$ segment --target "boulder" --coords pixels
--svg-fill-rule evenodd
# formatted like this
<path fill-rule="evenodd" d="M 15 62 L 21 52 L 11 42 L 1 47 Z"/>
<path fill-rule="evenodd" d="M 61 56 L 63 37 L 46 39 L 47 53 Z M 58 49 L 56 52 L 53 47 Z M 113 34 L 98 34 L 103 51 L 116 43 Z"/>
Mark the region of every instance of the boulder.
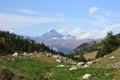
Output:
<path fill-rule="evenodd" d="M 111 56 L 110 59 L 114 59 L 115 57 L 116 56 Z"/>
<path fill-rule="evenodd" d="M 84 80 L 88 80 L 91 76 L 91 74 L 85 74 L 83 77 Z"/>
<path fill-rule="evenodd" d="M 81 66 L 85 65 L 85 62 L 78 62 L 77 65 L 77 67 L 81 67 Z"/>
<path fill-rule="evenodd" d="M 16 52 L 11 56 L 16 57 L 18 57 L 20 55 Z"/>

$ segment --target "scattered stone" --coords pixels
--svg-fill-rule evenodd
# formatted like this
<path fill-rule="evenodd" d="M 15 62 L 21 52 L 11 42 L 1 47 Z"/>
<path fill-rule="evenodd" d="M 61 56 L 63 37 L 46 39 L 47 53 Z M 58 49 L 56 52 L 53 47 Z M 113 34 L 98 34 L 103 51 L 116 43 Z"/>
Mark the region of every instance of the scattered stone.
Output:
<path fill-rule="evenodd" d="M 78 62 L 77 65 L 77 67 L 80 67 L 85 65 L 85 62 Z"/>
<path fill-rule="evenodd" d="M 88 61 L 87 64 L 89 65 L 93 64 L 93 61 Z"/>
<path fill-rule="evenodd" d="M 90 65 L 86 64 L 82 67 L 84 68 L 89 67 L 89 66 Z"/>
<path fill-rule="evenodd" d="M 112 56 L 111 58 L 110 56 L 110 59 L 114 59 L 115 57 L 116 56 Z"/>
<path fill-rule="evenodd" d="M 72 70 L 79 69 L 77 67 L 73 67 L 68 70 Z"/>
<path fill-rule="evenodd" d="M 27 54 L 27 52 L 25 52 L 24 51 L 23 56 L 26 56 Z"/>
<path fill-rule="evenodd" d="M 118 62 L 114 64 L 113 63 L 112 68 L 120 68 L 120 62 Z"/>
<path fill-rule="evenodd" d="M 62 60 L 58 59 L 56 59 L 57 62 L 62 63 Z"/>
<path fill-rule="evenodd" d="M 83 77 L 84 80 L 88 80 L 91 76 L 91 74 L 85 74 Z"/>
<path fill-rule="evenodd" d="M 59 65 L 56 67 L 65 67 L 65 65 Z"/>
<path fill-rule="evenodd" d="M 11 56 L 16 57 L 18 57 L 20 55 L 16 52 Z"/>

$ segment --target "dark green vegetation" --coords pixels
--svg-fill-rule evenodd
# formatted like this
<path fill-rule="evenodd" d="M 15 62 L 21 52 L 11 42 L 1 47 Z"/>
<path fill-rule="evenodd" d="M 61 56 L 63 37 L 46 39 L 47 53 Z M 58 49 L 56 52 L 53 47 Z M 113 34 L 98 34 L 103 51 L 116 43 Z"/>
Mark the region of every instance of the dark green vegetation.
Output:
<path fill-rule="evenodd" d="M 3 55 L 12 53 L 17 51 L 18 52 L 35 52 L 33 51 L 41 52 L 45 52 L 46 51 L 51 52 L 55 54 L 57 54 L 58 52 L 55 51 L 51 49 L 47 46 L 46 46 L 42 43 L 43 44 L 36 43 L 34 40 L 30 39 L 26 38 L 28 39 L 26 39 L 22 36 L 17 35 L 13 33 L 2 31 L 0 31 L 0 55 Z M 59 54 L 63 55 L 63 53 L 60 53 Z"/>
<path fill-rule="evenodd" d="M 120 37 L 118 33 L 118 35 L 114 35 L 112 34 L 114 33 L 110 32 L 106 34 L 108 35 L 105 37 L 105 38 L 101 43 L 101 45 L 96 57 L 96 58 L 103 57 L 103 56 L 112 52 L 117 49 L 120 45 Z"/>

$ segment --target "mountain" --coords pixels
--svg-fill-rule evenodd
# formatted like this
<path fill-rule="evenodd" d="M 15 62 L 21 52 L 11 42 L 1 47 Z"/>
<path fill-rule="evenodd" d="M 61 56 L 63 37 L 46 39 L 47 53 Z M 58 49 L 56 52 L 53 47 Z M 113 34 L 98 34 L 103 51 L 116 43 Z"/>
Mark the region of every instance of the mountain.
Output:
<path fill-rule="evenodd" d="M 72 50 L 83 43 L 90 42 L 88 41 L 93 41 L 93 39 L 85 39 L 77 40 L 75 36 L 72 36 L 68 34 L 69 35 L 64 35 L 59 33 L 55 30 L 50 30 L 50 31 L 42 35 L 41 37 L 37 36 L 37 37 L 26 36 L 24 37 L 30 38 L 34 40 L 38 43 L 43 43 L 48 46 L 54 50 L 58 51 L 63 52 L 66 54 L 70 53 Z"/>
<path fill-rule="evenodd" d="M 56 49 L 58 51 L 66 53 L 65 54 L 69 53 L 75 48 L 83 43 L 91 41 L 93 41 L 93 39 L 87 39 L 79 40 L 65 39 L 42 39 L 39 37 L 40 38 L 37 37 L 32 38 L 38 43 L 43 43 L 51 48 Z"/>
<path fill-rule="evenodd" d="M 48 39 L 46 40 L 55 39 L 76 39 L 76 37 L 75 36 L 67 35 L 63 35 L 59 33 L 55 30 L 51 30 L 40 37 L 43 39 Z"/>
<path fill-rule="evenodd" d="M 63 36 L 63 35 L 54 30 L 51 30 L 40 37 L 43 39 L 60 39 L 65 36 Z"/>

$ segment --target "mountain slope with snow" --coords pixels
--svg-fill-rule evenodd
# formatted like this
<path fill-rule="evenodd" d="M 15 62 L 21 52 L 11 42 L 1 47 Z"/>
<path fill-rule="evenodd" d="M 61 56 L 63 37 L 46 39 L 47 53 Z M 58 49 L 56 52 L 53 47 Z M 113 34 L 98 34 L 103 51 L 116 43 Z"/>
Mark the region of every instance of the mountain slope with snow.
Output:
<path fill-rule="evenodd" d="M 53 39 L 76 39 L 76 37 L 74 36 L 72 36 L 68 34 L 69 35 L 64 35 L 59 33 L 55 30 L 50 30 L 50 31 L 46 33 L 41 36 L 42 39 L 50 39 L 48 40 Z"/>

